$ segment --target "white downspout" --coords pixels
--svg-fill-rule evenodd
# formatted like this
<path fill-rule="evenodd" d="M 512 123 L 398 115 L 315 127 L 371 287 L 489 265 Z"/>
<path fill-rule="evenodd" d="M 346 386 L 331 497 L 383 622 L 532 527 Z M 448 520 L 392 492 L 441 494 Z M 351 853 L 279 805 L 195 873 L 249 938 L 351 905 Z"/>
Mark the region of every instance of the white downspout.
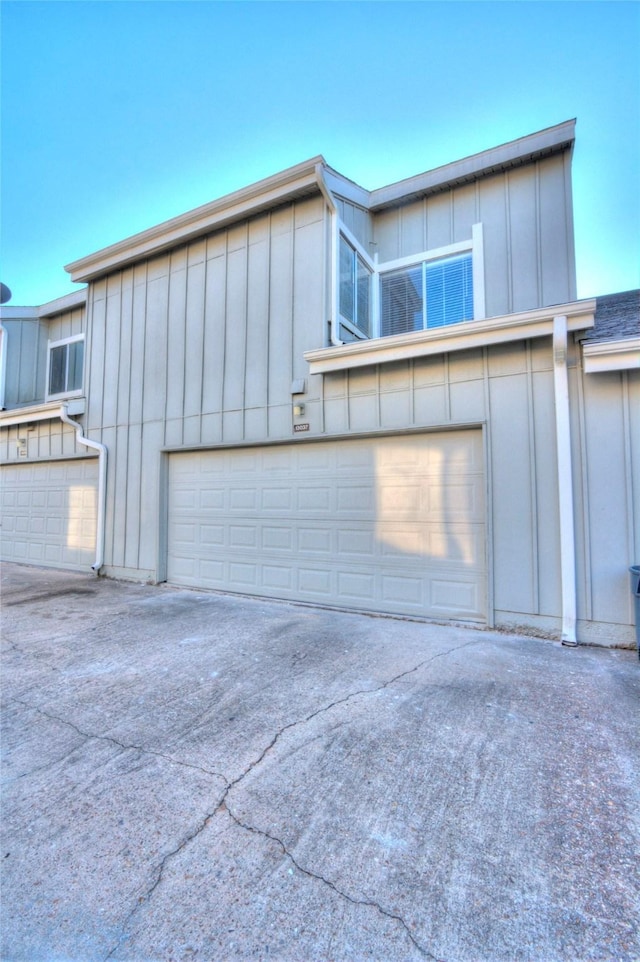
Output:
<path fill-rule="evenodd" d="M 344 342 L 338 337 L 339 325 L 339 311 L 337 274 L 339 237 L 338 218 L 338 211 L 332 195 L 324 180 L 322 165 L 318 164 L 316 168 L 317 181 L 321 192 L 329 208 L 331 220 L 331 315 L 329 320 L 331 345 L 336 346 L 342 346 Z"/>
<path fill-rule="evenodd" d="M 553 349 L 555 406 L 559 511 L 562 613 L 562 627 L 561 640 L 563 645 L 574 646 L 578 644 L 576 636 L 576 563 L 571 442 L 569 392 L 567 362 L 567 316 L 556 316 L 553 321 Z"/>
<path fill-rule="evenodd" d="M 60 417 L 63 422 L 73 427 L 76 432 L 76 438 L 79 443 L 98 451 L 99 462 L 98 467 L 99 474 L 98 479 L 98 511 L 96 541 L 96 557 L 92 569 L 97 575 L 104 562 L 105 521 L 106 509 L 106 485 L 107 449 L 104 444 L 84 437 L 82 433 L 82 426 L 76 421 L 69 417 L 67 404 L 62 404 L 60 408 Z"/>

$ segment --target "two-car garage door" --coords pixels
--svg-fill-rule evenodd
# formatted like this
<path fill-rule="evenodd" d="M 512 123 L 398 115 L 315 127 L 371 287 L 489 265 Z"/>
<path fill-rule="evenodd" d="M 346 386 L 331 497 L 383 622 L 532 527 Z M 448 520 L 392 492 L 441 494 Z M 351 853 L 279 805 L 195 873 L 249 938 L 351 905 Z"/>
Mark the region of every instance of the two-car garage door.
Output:
<path fill-rule="evenodd" d="M 3 465 L 0 478 L 2 491 L 2 526 L 0 532 L 0 547 L 2 560 L 35 564 L 77 570 L 88 570 L 95 560 L 97 512 L 98 459 L 93 457 L 57 461 L 9 464 Z"/>
<path fill-rule="evenodd" d="M 168 579 L 171 583 L 350 608 L 449 619 L 485 620 L 486 612 L 485 517 L 482 436 L 478 429 L 438 433 L 213 450 L 173 454 L 169 461 L 168 534 Z"/>

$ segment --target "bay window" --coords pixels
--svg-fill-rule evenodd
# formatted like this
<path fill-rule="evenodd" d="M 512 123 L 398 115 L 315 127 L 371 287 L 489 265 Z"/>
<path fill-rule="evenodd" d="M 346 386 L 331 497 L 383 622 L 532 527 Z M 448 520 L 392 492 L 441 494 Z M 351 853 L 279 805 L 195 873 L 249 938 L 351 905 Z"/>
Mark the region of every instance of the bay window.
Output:
<path fill-rule="evenodd" d="M 341 227 L 339 239 L 339 270 L 338 303 L 340 322 L 340 339 L 350 341 L 360 339 L 384 337 L 440 328 L 483 317 L 484 309 L 481 225 L 473 225 L 471 240 L 382 263 L 371 261 L 348 231 Z M 480 290 L 474 304 L 474 279 Z"/>

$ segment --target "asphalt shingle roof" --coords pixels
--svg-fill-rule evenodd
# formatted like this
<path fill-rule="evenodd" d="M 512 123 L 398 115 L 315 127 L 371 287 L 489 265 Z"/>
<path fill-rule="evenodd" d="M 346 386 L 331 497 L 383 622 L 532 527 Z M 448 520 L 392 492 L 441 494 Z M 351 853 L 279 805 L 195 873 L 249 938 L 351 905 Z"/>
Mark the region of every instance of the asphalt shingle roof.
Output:
<path fill-rule="evenodd" d="M 594 327 L 583 333 L 581 341 L 598 341 L 615 340 L 628 337 L 640 337 L 640 290 L 632 290 L 625 292 L 598 297 L 596 303 L 595 323 Z"/>

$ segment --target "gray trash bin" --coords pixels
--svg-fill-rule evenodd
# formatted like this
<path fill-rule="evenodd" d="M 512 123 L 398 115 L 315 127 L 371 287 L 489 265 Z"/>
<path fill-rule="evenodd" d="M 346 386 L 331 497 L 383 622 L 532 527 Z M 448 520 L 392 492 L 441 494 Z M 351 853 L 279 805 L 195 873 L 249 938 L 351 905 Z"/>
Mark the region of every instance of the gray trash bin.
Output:
<path fill-rule="evenodd" d="M 636 641 L 638 649 L 638 654 L 640 659 L 640 565 L 636 566 L 631 566 L 629 570 L 631 578 L 631 591 L 634 598 L 635 606 Z"/>

